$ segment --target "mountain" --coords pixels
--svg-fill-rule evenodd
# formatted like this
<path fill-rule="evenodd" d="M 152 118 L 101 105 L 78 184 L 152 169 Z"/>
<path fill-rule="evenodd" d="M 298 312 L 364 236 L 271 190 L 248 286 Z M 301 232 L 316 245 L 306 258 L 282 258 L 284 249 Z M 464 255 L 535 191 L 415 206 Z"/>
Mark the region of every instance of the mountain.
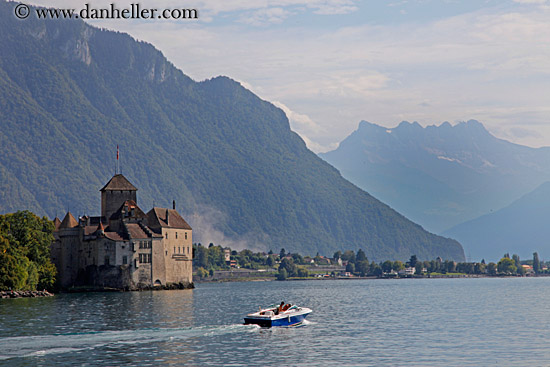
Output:
<path fill-rule="evenodd" d="M 92 27 L 79 20 L 17 20 L 13 15 L 14 3 L 0 2 L 0 147 L 0 213 L 28 209 L 42 215 L 61 216 L 68 210 L 78 215 L 99 213 L 99 190 L 115 172 L 115 146 L 120 145 L 122 173 L 138 188 L 138 204 L 147 211 L 152 205 L 170 207 L 173 200 L 194 229 L 194 240 L 238 247 L 294 251 L 313 255 L 318 252 L 329 255 L 338 250 L 363 248 L 370 260 L 407 259 L 414 253 L 421 259 L 444 258 L 462 260 L 465 255 L 459 242 L 431 234 L 341 177 L 338 171 L 308 150 L 300 137 L 290 130 L 288 119 L 282 111 L 225 76 L 196 82 L 177 69 L 152 45 L 132 39 L 129 35 Z"/>
<path fill-rule="evenodd" d="M 525 195 L 508 206 L 502 209 L 456 226 L 443 233 L 457 239 L 464 245 L 466 254 L 474 260 L 480 261 L 483 257 L 488 261 L 495 261 L 500 259 L 504 253 L 517 254 L 523 259 L 531 259 L 534 252 L 538 252 L 540 259 L 550 259 L 550 227 L 547 222 L 550 217 L 550 182 L 545 182 L 533 191 Z"/>
<path fill-rule="evenodd" d="M 425 228 L 438 233 L 458 224 L 503 207 L 550 179 L 550 148 L 532 148 L 511 143 L 494 137 L 477 121 L 471 120 L 452 126 L 447 121 L 439 126 L 422 127 L 417 123 L 402 122 L 397 127 L 389 129 L 362 120 L 357 130 L 340 143 L 338 149 L 319 155 L 339 170 L 343 176 Z"/>

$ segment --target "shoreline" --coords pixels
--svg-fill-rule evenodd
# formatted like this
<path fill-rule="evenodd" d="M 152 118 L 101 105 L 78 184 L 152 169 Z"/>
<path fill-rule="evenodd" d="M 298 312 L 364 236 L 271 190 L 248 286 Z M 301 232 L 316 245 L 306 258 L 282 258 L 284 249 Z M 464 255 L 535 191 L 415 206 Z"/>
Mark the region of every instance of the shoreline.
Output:
<path fill-rule="evenodd" d="M 0 299 L 5 299 L 26 298 L 49 297 L 51 297 L 55 295 L 45 290 L 42 291 L 0 291 Z"/>
<path fill-rule="evenodd" d="M 296 278 L 290 278 L 280 281 L 316 281 L 339 280 L 391 280 L 414 279 L 451 279 L 474 278 L 537 278 L 550 277 L 550 274 L 528 275 L 521 276 L 515 275 L 498 275 L 476 274 L 451 274 L 447 275 L 441 274 L 431 275 L 392 277 L 385 277 L 369 276 L 361 277 L 357 276 L 349 277 L 318 277 Z M 195 279 L 193 282 L 199 284 L 206 283 L 246 282 L 279 281 L 276 277 L 247 277 L 233 278 L 227 277 L 229 278 Z"/>

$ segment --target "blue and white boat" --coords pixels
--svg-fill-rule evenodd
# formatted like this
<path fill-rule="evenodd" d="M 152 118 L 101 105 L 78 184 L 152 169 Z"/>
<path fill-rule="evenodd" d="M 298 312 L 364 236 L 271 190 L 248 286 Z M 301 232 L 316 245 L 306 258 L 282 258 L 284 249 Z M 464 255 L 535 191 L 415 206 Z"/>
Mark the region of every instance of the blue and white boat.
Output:
<path fill-rule="evenodd" d="M 255 313 L 251 313 L 244 317 L 245 324 L 256 324 L 262 327 L 285 326 L 298 326 L 302 324 L 307 316 L 313 311 L 308 308 L 293 305 L 283 311 L 281 306 L 271 306 L 265 309 L 261 309 Z"/>

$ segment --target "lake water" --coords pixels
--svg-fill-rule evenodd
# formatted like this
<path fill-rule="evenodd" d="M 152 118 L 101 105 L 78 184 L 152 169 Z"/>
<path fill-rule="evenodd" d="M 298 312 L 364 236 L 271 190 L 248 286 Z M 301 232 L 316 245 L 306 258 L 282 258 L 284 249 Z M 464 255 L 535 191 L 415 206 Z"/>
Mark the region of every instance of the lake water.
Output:
<path fill-rule="evenodd" d="M 64 294 L 49 298 L 0 300 L 0 365 L 19 366 L 65 365 L 234 366 L 544 366 L 550 365 L 550 278 L 483 278 L 475 279 L 336 280 L 198 284 L 195 290 L 113 293 Z M 243 316 L 261 306 L 284 301 L 313 308 L 304 327 L 263 329 L 253 325 L 243 325 Z"/>

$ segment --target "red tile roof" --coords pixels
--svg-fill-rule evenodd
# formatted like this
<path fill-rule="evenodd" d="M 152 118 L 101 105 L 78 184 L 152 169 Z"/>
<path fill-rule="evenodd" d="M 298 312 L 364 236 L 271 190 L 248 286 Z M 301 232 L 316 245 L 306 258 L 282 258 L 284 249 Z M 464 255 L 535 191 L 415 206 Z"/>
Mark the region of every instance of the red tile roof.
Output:
<path fill-rule="evenodd" d="M 156 228 L 156 227 L 173 228 L 192 230 L 190 226 L 180 215 L 177 211 L 172 209 L 158 208 L 152 208 L 147 214 L 148 223 L 149 227 Z"/>

